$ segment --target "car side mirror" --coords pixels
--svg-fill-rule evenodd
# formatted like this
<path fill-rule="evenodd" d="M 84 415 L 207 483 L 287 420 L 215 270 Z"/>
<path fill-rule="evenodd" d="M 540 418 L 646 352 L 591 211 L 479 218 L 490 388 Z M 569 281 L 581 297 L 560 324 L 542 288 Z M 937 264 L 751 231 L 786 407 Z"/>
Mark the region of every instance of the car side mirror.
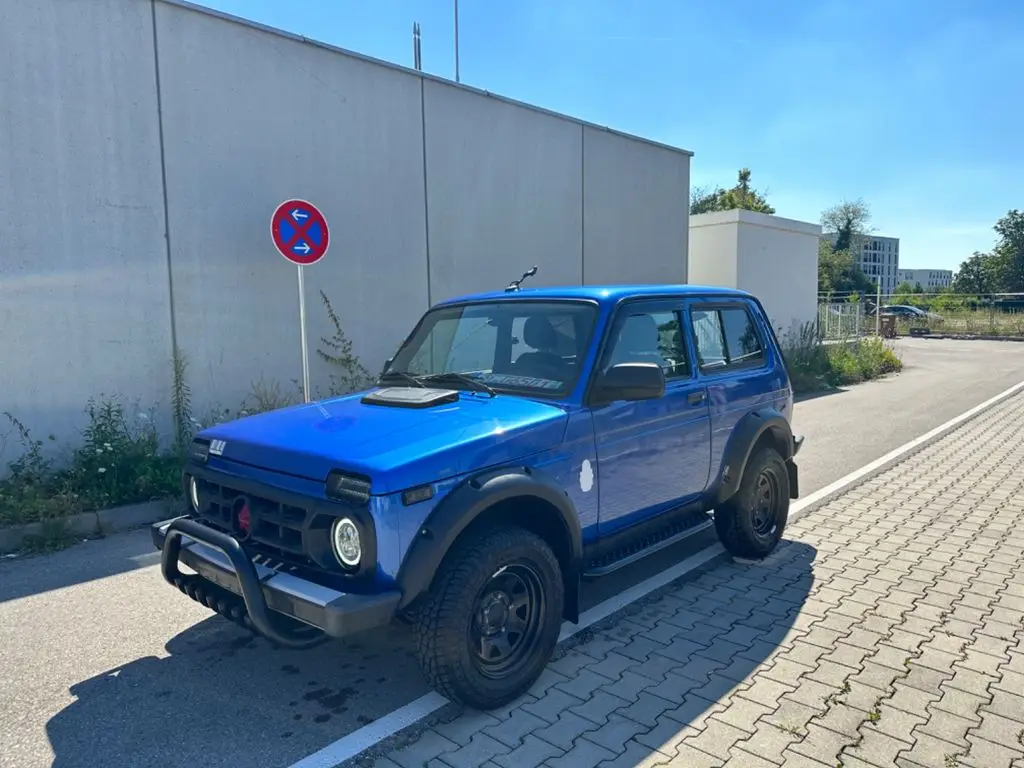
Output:
<path fill-rule="evenodd" d="M 619 400 L 634 401 L 659 398 L 664 394 L 666 383 L 664 372 L 660 366 L 654 363 L 640 362 L 628 362 L 613 365 L 601 374 L 596 383 L 595 393 L 602 402 L 611 402 Z"/>
<path fill-rule="evenodd" d="M 393 363 L 394 357 L 389 357 L 385 362 L 381 370 L 381 375 L 387 372 L 392 363 Z"/>

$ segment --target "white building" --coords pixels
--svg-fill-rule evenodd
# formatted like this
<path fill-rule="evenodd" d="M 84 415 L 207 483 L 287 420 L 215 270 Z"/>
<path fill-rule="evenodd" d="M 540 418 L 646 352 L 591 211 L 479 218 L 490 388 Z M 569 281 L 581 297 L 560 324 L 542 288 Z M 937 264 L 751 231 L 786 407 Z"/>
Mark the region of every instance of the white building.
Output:
<path fill-rule="evenodd" d="M 817 292 L 819 225 L 746 210 L 736 209 L 690 216 L 687 281 L 692 284 L 717 285 L 743 289 L 758 295 L 782 342 L 797 340 L 790 335 L 798 333 L 804 324 L 816 321 L 818 315 Z"/>
<path fill-rule="evenodd" d="M 919 285 L 924 291 L 938 290 L 949 287 L 953 278 L 953 271 L 942 269 L 899 269 L 898 283 L 907 282 L 912 286 Z"/>
<path fill-rule="evenodd" d="M 862 271 L 871 279 L 880 283 L 882 294 L 891 294 L 900 282 L 898 265 L 899 255 L 899 238 L 873 235 L 857 236 L 851 249 Z M 834 246 L 838 237 L 835 232 L 822 235 Z"/>

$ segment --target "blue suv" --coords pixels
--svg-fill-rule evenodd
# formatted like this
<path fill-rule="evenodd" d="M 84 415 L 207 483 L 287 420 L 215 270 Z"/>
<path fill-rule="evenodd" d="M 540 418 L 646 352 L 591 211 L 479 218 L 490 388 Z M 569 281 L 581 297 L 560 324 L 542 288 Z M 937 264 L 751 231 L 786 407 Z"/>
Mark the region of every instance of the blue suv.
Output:
<path fill-rule="evenodd" d="M 743 558 L 764 558 L 777 546 L 798 488 L 795 456 L 802 442 L 791 433 L 793 394 L 782 351 L 759 300 L 743 291 L 688 285 L 597 286 L 521 289 L 522 278 L 501 291 L 446 300 L 426 312 L 368 391 L 260 414 L 205 429 L 194 441 L 182 476 L 187 513 L 151 527 L 165 578 L 188 596 L 283 647 L 303 648 L 399 620 L 415 626 L 421 670 L 434 689 L 464 705 L 486 710 L 512 702 L 532 685 L 550 659 L 563 621 L 579 622 L 581 580 L 609 573 L 713 525 L 726 551 Z"/>

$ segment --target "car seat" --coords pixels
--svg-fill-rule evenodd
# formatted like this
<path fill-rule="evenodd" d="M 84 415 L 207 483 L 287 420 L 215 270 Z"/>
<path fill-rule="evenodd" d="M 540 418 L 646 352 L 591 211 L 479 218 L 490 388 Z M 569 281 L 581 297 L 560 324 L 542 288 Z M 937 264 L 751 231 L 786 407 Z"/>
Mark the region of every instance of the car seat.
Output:
<path fill-rule="evenodd" d="M 558 345 L 557 333 L 547 317 L 540 315 L 534 315 L 526 319 L 523 329 L 523 341 L 535 351 L 521 353 L 511 368 L 516 375 L 540 378 L 563 382 L 569 378 L 569 367 L 565 360 L 556 352 Z"/>

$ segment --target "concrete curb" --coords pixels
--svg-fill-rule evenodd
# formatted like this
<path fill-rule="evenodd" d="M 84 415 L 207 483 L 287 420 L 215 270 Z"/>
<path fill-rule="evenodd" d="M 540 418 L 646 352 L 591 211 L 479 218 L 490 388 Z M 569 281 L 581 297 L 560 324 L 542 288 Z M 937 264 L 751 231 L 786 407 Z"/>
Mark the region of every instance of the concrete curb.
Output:
<path fill-rule="evenodd" d="M 107 534 L 148 524 L 170 516 L 174 503 L 174 499 L 163 499 L 73 515 L 58 519 L 65 522 L 69 533 L 78 537 L 86 537 Z M 35 522 L 27 524 L 0 529 L 0 553 L 4 554 L 18 551 L 24 548 L 27 542 L 44 534 L 46 523 Z"/>
<path fill-rule="evenodd" d="M 898 338 L 921 338 L 931 340 L 964 340 L 973 341 L 975 340 L 1013 342 L 1024 342 L 1024 337 L 988 335 L 962 334 L 928 334 L 917 336 L 901 336 Z"/>

